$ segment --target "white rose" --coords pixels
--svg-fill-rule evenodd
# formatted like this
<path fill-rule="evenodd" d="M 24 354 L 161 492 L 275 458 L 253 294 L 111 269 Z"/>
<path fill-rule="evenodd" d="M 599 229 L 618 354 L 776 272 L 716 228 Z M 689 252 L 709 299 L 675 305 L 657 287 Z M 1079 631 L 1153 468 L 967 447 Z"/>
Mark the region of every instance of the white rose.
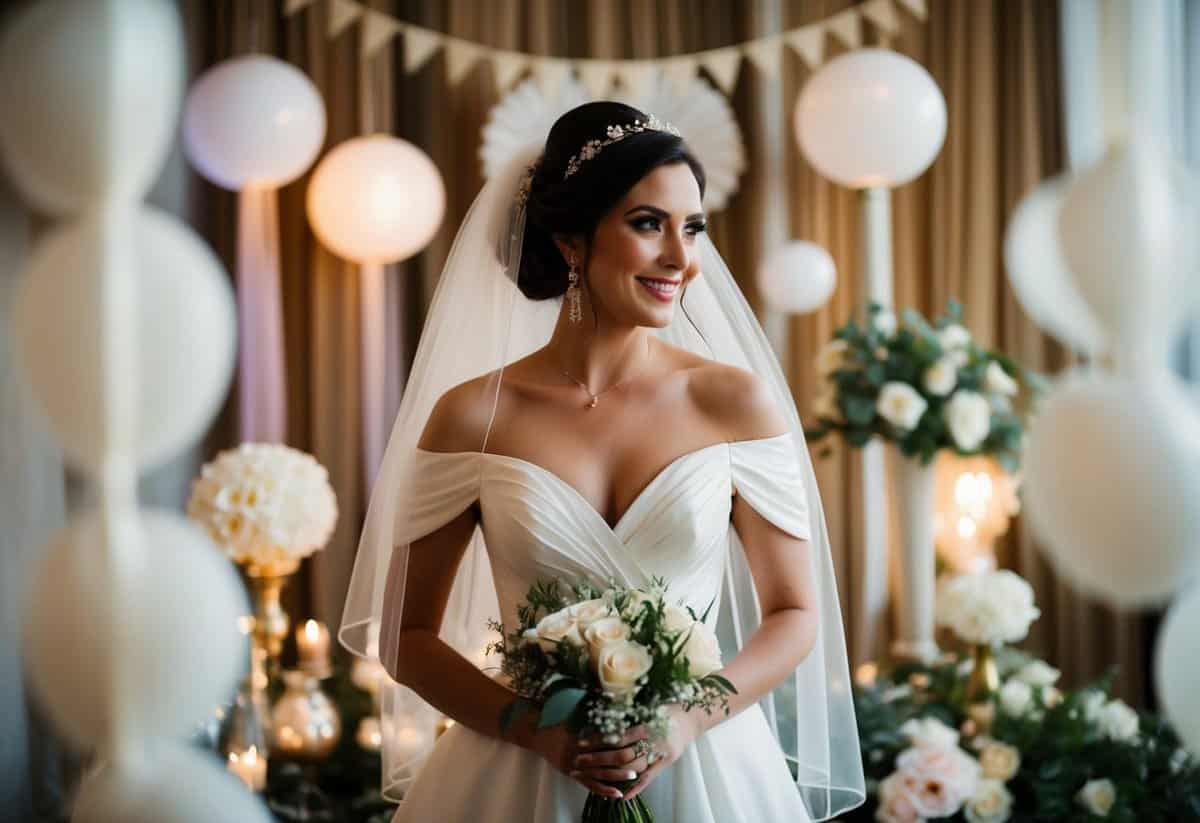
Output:
<path fill-rule="evenodd" d="M 1081 702 L 1084 713 L 1085 720 L 1089 723 L 1097 723 L 1100 719 L 1100 714 L 1107 702 L 1106 696 L 1101 691 L 1091 690 L 1085 694 Z"/>
<path fill-rule="evenodd" d="M 544 651 L 548 653 L 555 651 L 559 641 L 566 641 L 575 645 L 582 646 L 584 642 L 575 618 L 569 613 L 569 609 L 563 609 L 544 617 L 537 625 L 536 630 L 539 643 Z"/>
<path fill-rule="evenodd" d="M 899 729 L 900 733 L 907 736 L 913 746 L 945 747 L 957 746 L 959 733 L 935 717 L 929 717 L 920 719 L 911 719 L 905 722 Z"/>
<path fill-rule="evenodd" d="M 915 428 L 928 407 L 927 401 L 911 386 L 906 383 L 892 381 L 884 385 L 877 400 L 876 409 L 880 416 L 899 429 L 910 430 Z"/>
<path fill-rule="evenodd" d="M 874 315 L 873 322 L 874 328 L 886 338 L 890 338 L 895 333 L 897 326 L 897 321 L 894 313 L 890 311 L 879 311 Z"/>
<path fill-rule="evenodd" d="M 1053 686 L 1046 686 L 1042 688 L 1041 696 L 1043 704 L 1049 709 L 1053 709 L 1063 702 L 1064 697 L 1061 691 Z"/>
<path fill-rule="evenodd" d="M 985 778 L 1006 782 L 1016 775 L 1020 768 L 1021 760 L 1019 750 L 1010 745 L 998 742 L 991 742 L 983 748 L 978 758 Z"/>
<path fill-rule="evenodd" d="M 682 607 L 671 604 L 666 604 L 664 610 L 664 627 L 667 631 L 675 633 L 684 632 L 691 628 L 695 622 L 689 614 Z"/>
<path fill-rule="evenodd" d="M 618 640 L 603 647 L 599 654 L 597 672 L 602 687 L 605 692 L 619 698 L 632 699 L 640 688 L 639 680 L 652 668 L 653 660 L 649 652 L 644 646 L 630 640 Z"/>
<path fill-rule="evenodd" d="M 926 369 L 923 376 L 923 385 L 928 393 L 937 397 L 944 397 L 952 391 L 957 383 L 958 369 L 957 365 L 948 357 L 942 357 Z"/>
<path fill-rule="evenodd" d="M 1089 780 L 1076 795 L 1076 801 L 1091 813 L 1105 818 L 1115 803 L 1116 797 L 1116 789 L 1111 780 L 1107 779 Z"/>
<path fill-rule="evenodd" d="M 956 444 L 964 451 L 973 451 L 985 440 L 990 430 L 991 408 L 986 398 L 975 392 L 960 390 L 953 395 L 945 408 L 945 414 L 947 425 Z"/>
<path fill-rule="evenodd" d="M 1137 737 L 1139 729 L 1139 719 L 1137 713 L 1121 700 L 1112 700 L 1099 711 L 1099 723 L 1106 736 L 1117 742 L 1128 741 Z"/>
<path fill-rule="evenodd" d="M 1016 673 L 1015 677 L 1035 687 L 1041 687 L 1052 686 L 1057 682 L 1061 675 L 1059 670 L 1040 660 L 1033 660 L 1025 665 Z"/>
<path fill-rule="evenodd" d="M 971 336 L 968 330 L 959 324 L 951 324 L 935 333 L 943 352 L 965 350 L 971 342 Z"/>
<path fill-rule="evenodd" d="M 629 628 L 620 617 L 611 616 L 598 619 L 589 624 L 583 632 L 584 638 L 589 648 L 593 666 L 598 666 L 599 657 L 603 647 L 610 643 L 629 638 Z"/>
<path fill-rule="evenodd" d="M 846 361 L 846 355 L 849 349 L 848 342 L 839 338 L 826 343 L 818 353 L 816 360 L 816 368 L 819 375 L 823 378 L 828 378 L 832 373 L 845 365 Z"/>
<path fill-rule="evenodd" d="M 820 393 L 815 399 L 813 405 L 813 412 L 820 419 L 825 419 L 840 423 L 844 421 L 844 416 L 837 402 L 837 393 L 833 390 Z"/>
<path fill-rule="evenodd" d="M 582 630 L 594 621 L 608 616 L 613 613 L 609 603 L 602 598 L 598 598 L 578 603 L 568 608 L 568 612 L 576 621 Z"/>
<path fill-rule="evenodd" d="M 1015 396 L 1019 390 L 1018 384 L 1004 369 L 998 361 L 993 360 L 989 362 L 984 374 L 984 387 L 986 391 L 1005 396 Z"/>
<path fill-rule="evenodd" d="M 715 635 L 704 623 L 696 622 L 692 628 L 684 648 L 684 654 L 688 658 L 690 675 L 695 678 L 700 679 L 721 669 L 722 665 L 721 654 L 719 644 Z"/>
<path fill-rule="evenodd" d="M 1033 696 L 1031 687 L 1025 682 L 1011 678 L 1001 688 L 999 692 L 999 699 L 1001 707 L 1007 714 L 1016 717 L 1023 715 L 1032 706 Z"/>
<path fill-rule="evenodd" d="M 968 823 L 1004 823 L 1010 819 L 1014 798 L 1001 781 L 991 779 L 984 779 L 979 782 L 977 791 L 964 807 L 964 815 Z"/>

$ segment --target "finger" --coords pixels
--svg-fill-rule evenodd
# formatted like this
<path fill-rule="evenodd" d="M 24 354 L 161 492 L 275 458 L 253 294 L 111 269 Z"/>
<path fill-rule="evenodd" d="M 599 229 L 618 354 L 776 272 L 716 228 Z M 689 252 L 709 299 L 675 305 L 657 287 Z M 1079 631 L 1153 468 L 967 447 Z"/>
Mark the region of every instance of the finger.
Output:
<path fill-rule="evenodd" d="M 633 781 L 639 777 L 639 773 L 631 768 L 593 768 L 581 770 L 582 776 L 587 779 L 605 783 L 612 783 Z"/>
<path fill-rule="evenodd" d="M 621 749 L 597 751 L 577 754 L 573 761 L 576 768 L 615 767 L 629 767 L 626 765 L 638 759 L 638 753 L 631 747 Z"/>
<path fill-rule="evenodd" d="M 624 793 L 623 798 L 625 801 L 631 800 L 639 794 L 650 784 L 661 769 L 665 767 L 666 763 L 666 759 L 660 759 L 650 766 L 643 772 L 637 782 L 633 785 Z"/>
<path fill-rule="evenodd" d="M 598 795 L 615 799 L 621 799 L 621 792 L 614 787 L 590 778 L 590 776 L 578 771 L 571 771 L 568 775 L 586 788 L 591 792 Z"/>

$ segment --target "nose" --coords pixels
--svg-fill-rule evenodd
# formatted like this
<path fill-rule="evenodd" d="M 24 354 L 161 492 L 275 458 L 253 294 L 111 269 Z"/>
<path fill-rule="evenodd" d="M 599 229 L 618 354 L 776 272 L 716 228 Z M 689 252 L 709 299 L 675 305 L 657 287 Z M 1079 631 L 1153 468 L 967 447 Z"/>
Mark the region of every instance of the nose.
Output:
<path fill-rule="evenodd" d="M 680 232 L 664 232 L 662 249 L 660 253 L 659 262 L 664 268 L 675 269 L 682 272 L 687 270 L 689 263 L 689 253 L 685 243 L 684 238 Z"/>

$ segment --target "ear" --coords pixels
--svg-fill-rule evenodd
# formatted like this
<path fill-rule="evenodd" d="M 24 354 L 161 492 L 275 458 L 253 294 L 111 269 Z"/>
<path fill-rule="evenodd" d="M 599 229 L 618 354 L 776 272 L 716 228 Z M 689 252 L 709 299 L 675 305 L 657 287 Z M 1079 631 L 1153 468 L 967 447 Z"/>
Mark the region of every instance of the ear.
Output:
<path fill-rule="evenodd" d="M 581 261 L 584 255 L 584 249 L 581 237 L 573 235 L 555 234 L 552 239 L 565 260 L 569 262 L 573 260 L 577 262 Z"/>

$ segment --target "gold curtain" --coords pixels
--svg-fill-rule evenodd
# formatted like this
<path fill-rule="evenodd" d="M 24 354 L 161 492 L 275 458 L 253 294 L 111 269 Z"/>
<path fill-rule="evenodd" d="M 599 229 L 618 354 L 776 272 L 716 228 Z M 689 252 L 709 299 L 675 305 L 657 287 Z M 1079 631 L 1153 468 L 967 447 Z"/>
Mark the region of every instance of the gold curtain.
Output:
<path fill-rule="evenodd" d="M 972 331 L 1032 367 L 1051 374 L 1066 364 L 1065 354 L 1038 331 L 1021 312 L 1003 275 L 1000 252 L 1003 228 L 1016 202 L 1034 183 L 1063 167 L 1058 71 L 1057 4 L 1040 0 L 929 0 L 929 20 L 920 24 L 901 9 L 902 30 L 887 44 L 927 66 L 946 95 L 950 118 L 946 146 L 928 174 L 893 193 L 896 304 L 937 314 L 952 296 L 961 299 Z M 393 411 L 429 298 L 457 227 L 482 183 L 478 154 L 480 130 L 498 97 L 487 61 L 477 64 L 454 89 L 447 86 L 445 60 L 439 53 L 413 75 L 405 75 L 401 42 L 360 63 L 356 24 L 334 39 L 326 38 L 327 5 L 321 2 L 284 21 L 276 4 L 258 0 L 210 5 L 191 0 L 187 11 L 202 33 L 192 37 L 209 63 L 255 48 L 276 54 L 307 71 L 325 97 L 329 114 L 328 147 L 373 127 L 410 140 L 430 155 L 444 176 L 448 194 L 446 218 L 437 236 L 424 253 L 395 267 L 389 280 L 388 315 L 394 319 L 388 392 Z M 864 297 L 859 281 L 857 196 L 820 178 L 803 160 L 791 135 L 791 108 L 810 71 L 788 50 L 780 79 L 771 80 L 744 62 L 731 102 L 743 131 L 749 164 L 738 193 L 724 211 L 711 217 L 712 235 L 754 305 L 761 307 L 752 279 L 759 260 L 772 246 L 791 238 L 812 240 L 828 248 L 838 264 L 840 284 L 830 304 L 812 316 L 763 319 L 786 344 L 781 353 L 802 415 L 808 411 L 815 384 L 812 356 Z M 310 451 L 330 469 L 343 515 L 332 541 L 291 596 L 301 609 L 336 624 L 365 506 L 360 444 L 357 280 L 354 269 L 321 249 L 306 226 L 302 205 L 307 176 L 281 191 L 290 444 Z M 569 3 L 550 0 L 377 0 L 368 4 L 408 22 L 494 47 L 565 57 L 648 58 L 725 46 L 817 20 L 855 4 L 853 0 L 583 0 Z M 1113 662 L 1121 664 L 1118 692 L 1137 702 L 1144 696 L 1142 622 L 1090 604 L 1055 579 L 1020 520 L 1001 549 L 1001 562 L 1032 580 L 1044 615 L 1034 628 L 1029 647 L 1049 657 L 1074 685 L 1097 675 Z M 858 558 L 862 516 L 856 453 L 835 445 L 833 457 L 817 462 L 853 662 L 879 657 L 888 646 L 888 620 L 867 621 L 861 605 L 863 569 Z M 205 188 L 202 224 L 228 261 L 232 240 L 232 197 Z M 865 45 L 881 42 L 868 24 Z M 827 37 L 827 55 L 845 50 Z M 230 431 L 228 414 L 216 442 Z"/>

